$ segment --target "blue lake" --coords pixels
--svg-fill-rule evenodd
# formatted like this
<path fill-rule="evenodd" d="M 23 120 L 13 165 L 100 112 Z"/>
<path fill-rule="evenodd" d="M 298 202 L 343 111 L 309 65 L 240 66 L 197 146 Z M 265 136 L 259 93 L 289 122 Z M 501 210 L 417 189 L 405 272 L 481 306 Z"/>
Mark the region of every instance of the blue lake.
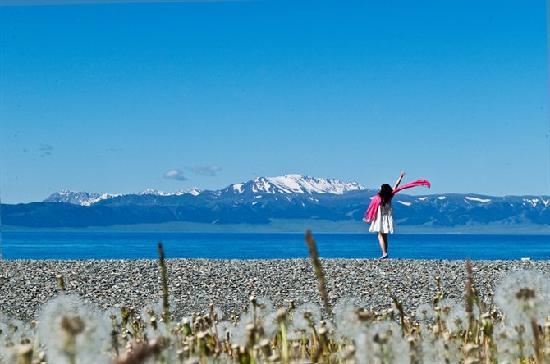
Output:
<path fill-rule="evenodd" d="M 171 232 L 18 232 L 2 232 L 1 250 L 4 259 L 122 259 L 157 258 L 156 244 L 159 240 L 163 242 L 167 257 L 180 258 L 249 259 L 290 258 L 300 258 L 307 257 L 307 249 L 302 234 L 246 233 L 193 233 Z M 391 258 L 434 259 L 519 259 L 524 256 L 533 259 L 550 259 L 550 235 L 500 235 L 448 234 L 396 234 L 389 237 L 389 250 Z M 320 256 L 328 258 L 376 258 L 381 254 L 374 234 L 315 234 Z"/>

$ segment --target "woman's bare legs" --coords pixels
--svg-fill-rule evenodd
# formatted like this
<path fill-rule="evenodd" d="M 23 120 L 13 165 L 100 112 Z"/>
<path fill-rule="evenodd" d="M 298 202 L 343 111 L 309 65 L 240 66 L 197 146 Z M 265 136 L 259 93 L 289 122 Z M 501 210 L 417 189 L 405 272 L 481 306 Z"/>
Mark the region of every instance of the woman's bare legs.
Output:
<path fill-rule="evenodd" d="M 382 258 L 386 258 L 387 256 L 387 245 L 388 247 L 387 238 L 387 234 L 386 234 L 379 232 L 378 235 L 379 244 L 382 251 Z"/>

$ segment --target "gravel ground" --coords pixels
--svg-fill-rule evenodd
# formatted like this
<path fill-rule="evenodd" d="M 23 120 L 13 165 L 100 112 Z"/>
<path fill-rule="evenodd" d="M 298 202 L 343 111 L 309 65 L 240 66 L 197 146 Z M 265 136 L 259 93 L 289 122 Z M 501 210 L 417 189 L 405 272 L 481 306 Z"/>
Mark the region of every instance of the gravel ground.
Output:
<path fill-rule="evenodd" d="M 11 317 L 26 320 L 34 318 L 38 308 L 58 293 L 55 275 L 60 274 L 64 277 L 67 290 L 104 309 L 124 305 L 140 308 L 145 305 L 158 303 L 162 297 L 157 260 L 118 260 L 50 261 L 0 261 L 0 312 Z M 228 260 L 172 259 L 168 261 L 169 287 L 172 303 L 172 310 L 177 318 L 191 313 L 205 311 L 211 302 L 227 313 L 241 311 L 252 293 L 259 297 L 267 297 L 278 307 L 291 299 L 297 303 L 308 302 L 320 303 L 316 282 L 310 262 L 304 259 L 276 260 Z M 329 294 L 334 303 L 341 298 L 354 297 L 375 308 L 389 307 L 391 303 L 387 292 L 390 291 L 402 300 L 406 309 L 413 309 L 423 303 L 430 302 L 435 294 L 435 276 L 441 276 L 444 293 L 450 298 L 462 299 L 466 275 L 464 261 L 414 260 L 389 260 L 385 261 L 350 259 L 323 259 L 322 263 L 326 273 Z M 517 261 L 474 261 L 473 266 L 475 283 L 482 296 L 488 300 L 497 282 L 509 272 L 521 269 L 535 270 L 550 274 L 550 261 L 537 261 L 525 263 Z"/>

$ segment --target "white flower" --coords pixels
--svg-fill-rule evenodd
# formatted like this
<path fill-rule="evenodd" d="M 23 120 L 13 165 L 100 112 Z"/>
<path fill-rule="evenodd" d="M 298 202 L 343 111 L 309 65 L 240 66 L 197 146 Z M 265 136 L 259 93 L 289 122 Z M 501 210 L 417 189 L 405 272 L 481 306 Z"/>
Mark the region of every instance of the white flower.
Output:
<path fill-rule="evenodd" d="M 357 335 L 355 339 L 356 347 L 356 358 L 358 363 L 390 363 L 401 364 L 410 363 L 409 347 L 401 335 L 401 327 L 396 323 L 392 321 L 383 321 L 381 322 L 375 322 L 368 330 L 364 330 Z"/>
<path fill-rule="evenodd" d="M 226 341 L 228 331 L 229 332 L 231 336 L 231 331 L 234 326 L 232 322 L 226 321 L 221 321 L 223 322 L 219 322 L 216 326 L 218 338 L 218 340 L 222 341 Z"/>
<path fill-rule="evenodd" d="M 263 315 L 271 313 L 274 309 L 273 303 L 266 297 L 261 296 L 263 297 L 257 297 L 256 300 L 256 304 L 257 308 L 261 313 Z"/>
<path fill-rule="evenodd" d="M 541 324 L 545 317 L 550 315 L 550 282 L 550 278 L 538 272 L 532 271 L 518 271 L 512 273 L 503 279 L 498 285 L 495 290 L 495 303 L 501 309 L 507 320 L 514 324 L 520 324 L 529 325 L 532 319 L 534 319 Z"/>
<path fill-rule="evenodd" d="M 357 318 L 356 312 L 358 308 L 363 307 L 360 301 L 354 298 L 347 297 L 339 300 L 333 309 L 336 326 L 335 334 L 338 339 L 345 338 L 351 339 L 356 337 L 366 325 L 360 322 Z"/>
<path fill-rule="evenodd" d="M 277 316 L 278 316 L 276 311 L 274 311 L 264 316 L 262 321 L 263 325 L 264 332 L 264 336 L 271 338 L 276 333 L 279 328 L 279 324 L 277 320 Z"/>
<path fill-rule="evenodd" d="M 429 303 L 425 303 L 421 305 L 415 310 L 415 316 L 418 320 L 422 322 L 426 322 L 431 321 L 434 317 L 435 313 L 433 308 L 432 305 L 428 304 Z"/>
<path fill-rule="evenodd" d="M 231 339 L 232 343 L 242 346 L 246 345 L 247 341 L 247 326 L 254 323 L 253 313 L 248 312 L 242 314 L 239 321 L 236 326 L 233 327 L 230 331 Z"/>
<path fill-rule="evenodd" d="M 321 313 L 320 308 L 316 305 L 310 303 L 306 303 L 301 305 L 297 308 L 293 314 L 293 327 L 297 330 L 309 331 L 311 324 L 316 325 L 321 319 Z"/>
<path fill-rule="evenodd" d="M 468 317 L 465 311 L 464 305 L 450 299 L 443 299 L 439 304 L 442 314 L 441 316 L 448 330 L 452 332 L 466 328 L 468 324 Z"/>
<path fill-rule="evenodd" d="M 222 310 L 218 307 L 216 305 L 213 309 L 213 310 L 216 320 L 220 321 L 221 320 L 224 318 L 224 314 Z"/>
<path fill-rule="evenodd" d="M 533 339 L 533 332 L 528 327 L 526 328 L 520 325 L 515 327 L 509 325 L 505 322 L 498 322 L 494 328 L 494 335 L 497 346 L 497 355 L 499 362 L 518 362 L 522 356 L 528 356 L 533 355 L 533 349 L 531 344 Z"/>
<path fill-rule="evenodd" d="M 77 363 L 109 363 L 108 351 L 110 347 L 110 335 L 112 327 L 111 323 L 100 311 L 85 304 L 77 295 L 62 295 L 53 299 L 44 305 L 39 316 L 38 335 L 40 343 L 44 345 L 50 362 L 58 364 L 69 363 L 68 348 L 68 337 L 74 337 L 74 351 Z M 78 323 L 78 329 L 73 332 L 67 328 L 67 322 Z"/>
<path fill-rule="evenodd" d="M 428 333 L 422 337 L 421 346 L 421 355 L 423 363 L 445 363 L 445 345 L 442 339 L 434 337 L 431 333 Z"/>

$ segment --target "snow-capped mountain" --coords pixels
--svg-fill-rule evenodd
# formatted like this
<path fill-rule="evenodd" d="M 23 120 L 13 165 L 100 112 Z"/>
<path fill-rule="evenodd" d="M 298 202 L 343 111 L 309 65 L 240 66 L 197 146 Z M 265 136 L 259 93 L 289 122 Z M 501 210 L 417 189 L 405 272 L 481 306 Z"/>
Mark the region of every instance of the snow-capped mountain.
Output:
<path fill-rule="evenodd" d="M 159 196 L 163 197 L 172 196 L 179 196 L 187 194 L 194 196 L 199 195 L 202 191 L 197 188 L 193 188 L 186 190 L 179 190 L 175 192 L 166 192 L 155 189 L 148 188 L 138 193 L 134 194 L 92 193 L 90 192 L 76 192 L 68 190 L 64 190 L 52 194 L 46 198 L 43 202 L 57 202 L 68 203 L 83 206 L 90 206 L 102 201 L 123 196 L 130 196 L 134 195 L 139 196 Z"/>
<path fill-rule="evenodd" d="M 52 194 L 43 203 L 39 202 L 26 204 L 2 205 L 2 221 L 5 225 L 39 227 L 70 227 L 151 224 L 171 222 L 188 222 L 210 224 L 269 224 L 273 221 L 320 221 L 361 223 L 365 210 L 376 190 L 368 189 L 357 183 L 333 179 L 317 178 L 292 174 L 278 177 L 259 177 L 249 181 L 230 185 L 223 189 L 213 191 L 193 189 L 174 192 L 166 192 L 150 189 L 135 194 L 105 194 L 64 191 Z M 487 225 L 496 226 L 527 226 L 550 227 L 550 196 L 490 196 L 470 193 L 464 194 L 456 193 L 421 195 L 409 195 L 403 192 L 395 196 L 392 201 L 396 222 L 401 225 L 441 227 L 463 227 Z"/>
<path fill-rule="evenodd" d="M 157 189 L 148 188 L 138 193 L 138 195 L 145 195 L 164 196 L 177 196 L 185 194 L 186 192 L 182 190 L 180 190 L 173 192 L 167 192 L 161 191 Z"/>
<path fill-rule="evenodd" d="M 187 194 L 191 194 L 191 195 L 195 196 L 199 195 L 202 191 L 199 189 L 195 187 L 192 188 L 184 190 L 180 190 L 173 192 L 167 192 L 161 191 L 156 189 L 148 188 L 137 194 L 140 195 L 144 195 L 165 196 L 179 196 Z"/>
<path fill-rule="evenodd" d="M 284 194 L 336 194 L 340 195 L 352 191 L 357 191 L 366 189 L 365 187 L 356 182 L 343 182 L 337 179 L 318 178 L 296 174 L 290 174 L 286 175 L 273 177 L 258 177 L 247 182 L 234 184 L 223 190 L 223 192 L 231 192 L 239 194 L 245 193 L 260 194 L 266 193 L 271 194 L 283 193 Z"/>
<path fill-rule="evenodd" d="M 103 193 L 103 194 L 96 193 L 82 192 L 76 192 L 68 190 L 62 190 L 62 191 L 54 193 L 48 197 L 42 202 L 61 202 L 79 205 L 84 206 L 90 206 L 100 201 L 120 196 L 120 194 Z"/>
<path fill-rule="evenodd" d="M 197 196 L 203 191 L 195 187 L 194 187 L 185 191 L 185 193 L 195 196 Z"/>
<path fill-rule="evenodd" d="M 241 194 L 246 193 L 254 195 L 269 194 L 335 194 L 340 195 L 348 192 L 365 190 L 365 187 L 356 182 L 343 182 L 337 179 L 318 178 L 296 174 L 290 174 L 286 175 L 273 177 L 258 177 L 252 180 L 242 183 L 233 184 L 222 190 L 212 191 L 215 195 L 234 194 Z M 151 188 L 148 188 L 138 193 L 132 194 L 122 194 L 79 192 L 75 192 L 66 190 L 52 194 L 43 202 L 62 202 L 85 206 L 90 206 L 98 202 L 115 197 L 136 195 L 139 196 L 157 196 L 161 197 L 178 196 L 189 194 L 193 196 L 199 196 L 203 191 L 195 187 L 187 190 L 179 190 L 175 192 L 166 192 Z"/>

